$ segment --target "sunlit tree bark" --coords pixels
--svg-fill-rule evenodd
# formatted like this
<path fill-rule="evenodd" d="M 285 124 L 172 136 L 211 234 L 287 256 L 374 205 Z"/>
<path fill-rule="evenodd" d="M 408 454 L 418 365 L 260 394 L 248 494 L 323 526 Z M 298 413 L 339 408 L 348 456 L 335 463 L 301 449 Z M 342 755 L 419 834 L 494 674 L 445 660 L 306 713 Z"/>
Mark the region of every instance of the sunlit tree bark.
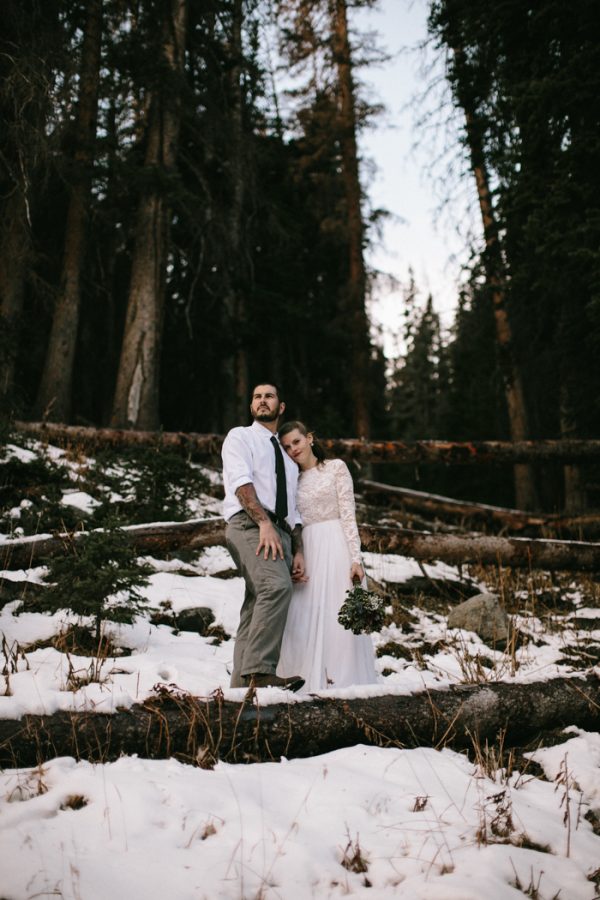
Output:
<path fill-rule="evenodd" d="M 181 83 L 184 61 L 187 9 L 187 0 L 168 0 L 165 4 L 165 16 L 162 26 L 162 45 L 161 52 L 164 77 L 154 88 L 150 98 L 146 131 L 146 149 L 144 167 L 150 183 L 139 202 L 135 232 L 130 286 L 125 325 L 111 420 L 113 427 L 156 428 L 159 423 L 159 380 L 167 257 L 168 253 L 170 209 L 164 187 L 160 182 L 175 171 L 181 114 Z"/>

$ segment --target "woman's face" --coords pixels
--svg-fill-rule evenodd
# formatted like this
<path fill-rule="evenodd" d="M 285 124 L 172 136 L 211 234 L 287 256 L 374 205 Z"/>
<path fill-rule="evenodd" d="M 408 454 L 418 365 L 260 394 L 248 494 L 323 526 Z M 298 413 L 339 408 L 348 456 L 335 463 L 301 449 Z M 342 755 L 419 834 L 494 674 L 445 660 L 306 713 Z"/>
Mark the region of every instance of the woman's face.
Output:
<path fill-rule="evenodd" d="M 281 441 L 283 447 L 287 453 L 298 465 L 301 469 L 309 467 L 314 458 L 312 451 L 312 434 L 303 435 L 299 429 L 295 429 L 285 435 Z"/>

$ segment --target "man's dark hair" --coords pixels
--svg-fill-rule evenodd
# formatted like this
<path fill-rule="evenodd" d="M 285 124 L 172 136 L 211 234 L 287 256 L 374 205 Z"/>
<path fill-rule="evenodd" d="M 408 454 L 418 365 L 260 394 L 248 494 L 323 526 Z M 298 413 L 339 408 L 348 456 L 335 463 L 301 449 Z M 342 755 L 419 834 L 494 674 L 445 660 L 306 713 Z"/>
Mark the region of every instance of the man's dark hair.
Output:
<path fill-rule="evenodd" d="M 251 394 L 251 398 L 252 398 L 257 387 L 261 385 L 269 385 L 275 388 L 277 395 L 279 401 L 282 402 L 282 393 L 278 384 L 274 381 L 270 379 L 266 379 L 264 380 L 256 381 L 252 389 Z"/>

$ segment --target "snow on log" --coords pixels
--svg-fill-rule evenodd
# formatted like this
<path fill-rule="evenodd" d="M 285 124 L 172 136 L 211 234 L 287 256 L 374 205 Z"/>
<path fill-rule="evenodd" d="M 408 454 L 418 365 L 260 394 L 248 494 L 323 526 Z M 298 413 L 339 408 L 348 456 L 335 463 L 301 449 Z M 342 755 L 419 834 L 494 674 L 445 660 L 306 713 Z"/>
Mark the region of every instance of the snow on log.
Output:
<path fill-rule="evenodd" d="M 455 534 L 431 533 L 407 529 L 362 524 L 359 528 L 363 549 L 373 552 L 397 554 L 421 560 L 439 560 L 456 565 L 468 563 L 495 564 L 516 568 L 538 568 L 551 570 L 592 571 L 600 570 L 600 543 L 486 536 L 482 535 L 474 537 Z M 181 548 L 199 548 L 216 545 L 225 545 L 225 530 L 223 518 L 216 518 L 123 527 L 130 541 L 141 554 L 174 554 Z M 45 557 L 66 552 L 71 541 L 85 539 L 85 531 L 72 534 L 30 537 L 4 541 L 0 546 L 0 569 L 23 569 L 38 563 Z"/>
<path fill-rule="evenodd" d="M 405 442 L 399 441 L 368 441 L 357 439 L 324 439 L 320 441 L 332 455 L 360 463 L 402 463 L 411 465 L 433 463 L 460 465 L 479 463 L 484 464 L 507 464 L 541 461 L 580 462 L 598 460 L 600 456 L 600 440 L 550 440 L 513 442 L 491 441 L 464 442 L 430 441 Z M 159 446 L 169 450 L 188 453 L 200 457 L 218 457 L 224 436 L 177 432 L 151 432 L 120 429 L 99 429 L 42 422 L 17 422 L 14 427 L 20 432 L 50 442 L 66 445 L 76 444 L 91 449 L 98 447 L 127 448 L 138 446 Z"/>
<path fill-rule="evenodd" d="M 600 728 L 600 680 L 594 675 L 523 684 L 493 683 L 454 686 L 446 689 L 406 695 L 387 695 L 365 699 L 322 699 L 315 695 L 305 701 L 260 706 L 260 694 L 247 696 L 243 702 L 225 701 L 219 691 L 209 699 L 192 697 L 171 686 L 162 688 L 160 694 L 140 705 L 110 715 L 90 712 L 60 712 L 46 716 L 25 715 L 21 720 L 0 720 L 0 766 L 5 767 L 33 766 L 56 756 L 70 756 L 91 761 L 110 761 L 124 754 L 158 759 L 171 757 L 209 767 L 218 759 L 237 763 L 312 756 L 360 743 L 382 746 L 452 746 L 458 748 L 471 745 L 473 741 L 494 741 L 501 738 L 505 747 L 524 744 L 541 731 L 572 725 L 596 731 Z"/>

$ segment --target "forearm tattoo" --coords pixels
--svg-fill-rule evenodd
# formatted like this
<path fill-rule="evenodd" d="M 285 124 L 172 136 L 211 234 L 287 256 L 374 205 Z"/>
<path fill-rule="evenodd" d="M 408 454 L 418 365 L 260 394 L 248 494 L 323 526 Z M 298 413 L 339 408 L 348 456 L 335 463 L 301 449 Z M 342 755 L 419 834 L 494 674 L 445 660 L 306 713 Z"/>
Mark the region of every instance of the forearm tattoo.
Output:
<path fill-rule="evenodd" d="M 303 553 L 303 544 L 302 529 L 302 525 L 299 524 L 294 527 L 291 534 L 292 544 L 292 553 L 295 554 L 299 552 Z"/>
<path fill-rule="evenodd" d="M 245 511 L 256 524 L 260 525 L 262 522 L 269 521 L 268 515 L 258 499 L 253 483 L 247 483 L 238 488 L 235 493 L 240 503 Z"/>

